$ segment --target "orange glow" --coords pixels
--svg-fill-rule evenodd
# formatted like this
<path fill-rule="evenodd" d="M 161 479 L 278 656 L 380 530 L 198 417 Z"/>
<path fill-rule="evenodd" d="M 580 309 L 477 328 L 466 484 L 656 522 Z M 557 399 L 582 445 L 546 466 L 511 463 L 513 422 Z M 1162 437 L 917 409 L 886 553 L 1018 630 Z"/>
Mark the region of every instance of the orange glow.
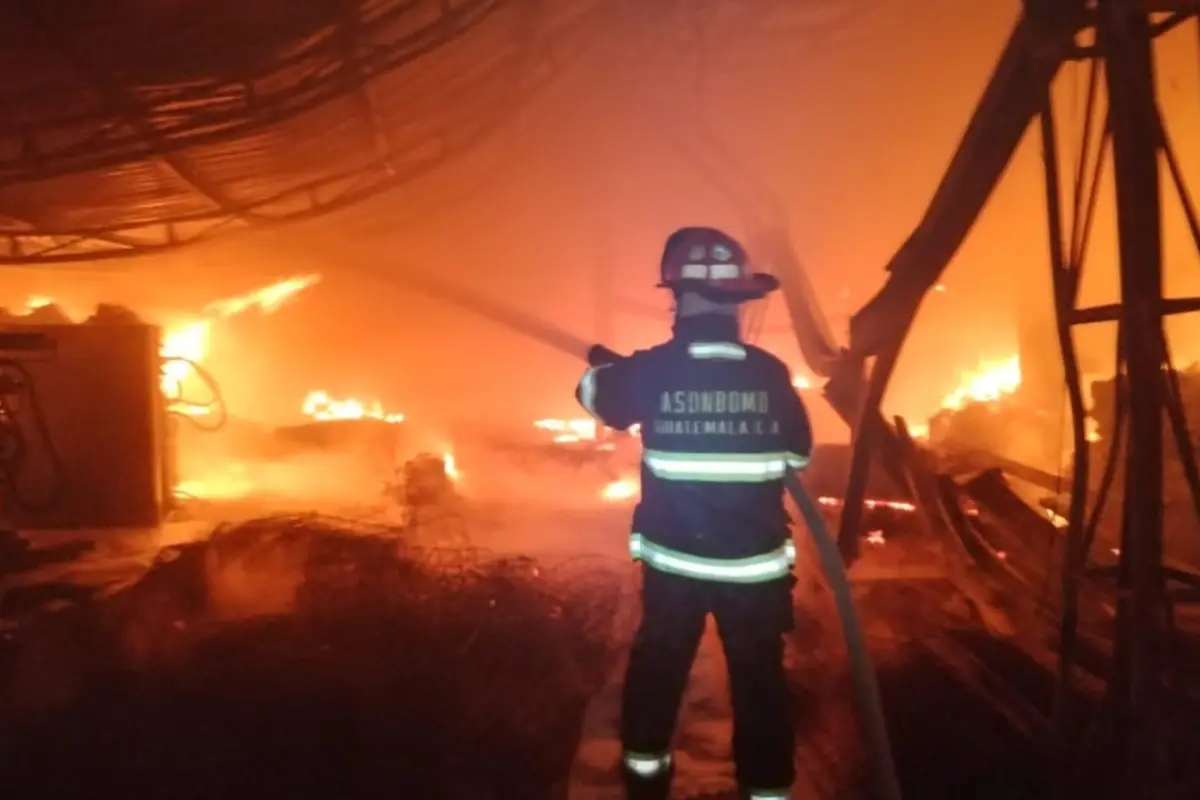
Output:
<path fill-rule="evenodd" d="M 236 315 L 255 308 L 266 314 L 273 313 L 301 291 L 318 283 L 321 276 L 313 274 L 288 278 L 244 294 L 211 302 L 204 307 L 197 318 L 176 320 L 164 323 L 160 354 L 166 361 L 163 366 L 160 386 L 173 412 L 190 415 L 208 414 L 211 409 L 179 402 L 183 383 L 195 372 L 191 363 L 201 364 L 208 353 L 211 328 L 215 320 Z M 23 306 L 30 312 L 54 304 L 54 298 L 39 295 L 28 297 Z"/>
<path fill-rule="evenodd" d="M 792 386 L 798 390 L 808 390 L 812 389 L 812 382 L 808 377 L 801 375 L 794 375 L 792 381 Z"/>
<path fill-rule="evenodd" d="M 640 493 L 640 482 L 634 478 L 624 477 L 608 483 L 601 491 L 601 498 L 607 502 L 621 502 L 636 498 Z"/>
<path fill-rule="evenodd" d="M 538 420 L 534 422 L 534 427 L 554 433 L 554 442 L 563 443 L 573 443 L 586 440 L 591 441 L 596 439 L 598 434 L 598 423 L 593 419 L 588 418 L 566 419 L 551 419 Z"/>
<path fill-rule="evenodd" d="M 181 480 L 176 486 L 174 492 L 178 498 L 194 498 L 210 500 L 231 500 L 244 497 L 250 493 L 254 487 L 246 466 L 237 462 L 231 462 L 208 474 L 202 479 Z"/>
<path fill-rule="evenodd" d="M 909 502 L 869 498 L 864 499 L 864 506 L 869 509 L 885 508 L 896 511 L 905 512 L 912 512 L 916 510 L 915 505 Z M 840 498 L 825 496 L 820 496 L 817 501 L 823 506 L 839 508 L 844 505 L 844 501 Z"/>
<path fill-rule="evenodd" d="M 229 317 L 256 308 L 266 315 L 272 313 L 301 291 L 319 282 L 320 275 L 309 275 L 289 278 L 235 297 L 214 301 L 204 306 L 200 318 L 165 324 L 160 352 L 163 359 L 177 359 L 164 364 L 161 382 L 162 391 L 172 405 L 171 411 L 188 414 L 206 413 L 207 409 L 188 406 L 177 402 L 182 394 L 182 384 L 194 371 L 190 362 L 201 364 L 208 353 L 212 323 L 217 319 Z"/>
<path fill-rule="evenodd" d="M 211 302 L 204 309 L 206 314 L 217 317 L 229 317 L 257 307 L 264 314 L 273 313 L 300 292 L 320 282 L 320 275 L 310 274 L 285 279 L 241 295 Z"/>
<path fill-rule="evenodd" d="M 1019 357 L 1015 355 L 1003 360 L 982 363 L 978 369 L 965 375 L 956 389 L 945 397 L 942 403 L 942 409 L 958 410 L 971 403 L 978 402 L 995 402 L 1013 394 L 1021 386 L 1022 376 Z M 1085 419 L 1085 437 L 1088 442 L 1095 443 L 1102 441 L 1098 423 L 1090 416 Z M 911 437 L 919 439 L 927 438 L 929 431 L 927 424 L 917 424 L 909 426 Z"/>
<path fill-rule="evenodd" d="M 1048 520 L 1057 528 L 1063 529 L 1069 527 L 1069 522 L 1067 519 L 1051 509 L 1046 509 L 1046 515 Z"/>
<path fill-rule="evenodd" d="M 994 402 L 1015 392 L 1020 386 L 1022 377 L 1019 357 L 1015 355 L 999 361 L 981 363 L 976 370 L 966 373 L 961 379 L 958 387 L 942 400 L 942 409 L 958 410 L 973 402 Z"/>
<path fill-rule="evenodd" d="M 209 322 L 204 320 L 184 324 L 164 331 L 159 354 L 168 361 L 163 364 L 160 387 L 168 401 L 176 401 L 182 396 L 182 384 L 194 371 L 191 363 L 200 363 L 207 354 L 209 329 Z M 180 403 L 174 403 L 172 410 L 187 413 L 186 407 Z"/>
<path fill-rule="evenodd" d="M 386 412 L 379 401 L 363 401 L 351 398 L 343 399 L 334 399 L 325 391 L 317 390 L 309 393 L 304 399 L 302 406 L 303 413 L 310 418 L 320 421 L 365 419 L 374 419 L 389 423 L 399 423 L 405 420 L 404 414 Z"/>
<path fill-rule="evenodd" d="M 443 454 L 442 458 L 445 472 L 447 476 L 453 481 L 458 481 L 461 477 L 454 454 L 448 451 Z"/>

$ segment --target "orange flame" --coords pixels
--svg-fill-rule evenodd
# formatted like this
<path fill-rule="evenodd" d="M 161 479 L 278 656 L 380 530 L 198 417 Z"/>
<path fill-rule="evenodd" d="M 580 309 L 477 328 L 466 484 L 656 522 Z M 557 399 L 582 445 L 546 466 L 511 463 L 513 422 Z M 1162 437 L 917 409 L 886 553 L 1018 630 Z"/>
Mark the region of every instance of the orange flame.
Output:
<path fill-rule="evenodd" d="M 215 320 L 232 316 L 256 308 L 265 314 L 273 313 L 298 293 L 320 282 L 320 275 L 312 274 L 288 278 L 238 296 L 213 301 L 204 306 L 199 317 L 165 324 L 159 355 L 165 360 L 160 381 L 160 387 L 174 412 L 192 415 L 208 413 L 210 409 L 178 403 L 184 381 L 194 373 L 193 364 L 200 364 L 207 355 L 212 324 Z M 30 312 L 54 304 L 55 300 L 50 296 L 37 295 L 27 298 L 23 306 Z"/>
<path fill-rule="evenodd" d="M 624 477 L 608 483 L 601 491 L 601 499 L 607 502 L 621 502 L 636 498 L 640 493 L 640 483 L 636 478 Z"/>
<path fill-rule="evenodd" d="M 912 512 L 916 510 L 915 504 L 909 502 L 870 498 L 866 498 L 863 502 L 865 507 L 869 509 L 885 508 L 900 512 Z M 839 508 L 844 505 L 844 499 L 828 496 L 820 496 L 817 501 L 823 506 Z"/>
<path fill-rule="evenodd" d="M 461 474 L 458 468 L 455 456 L 452 452 L 446 451 L 442 456 L 444 470 L 448 478 L 456 482 L 461 479 Z"/>
<path fill-rule="evenodd" d="M 317 390 L 308 393 L 303 402 L 302 409 L 305 415 L 319 421 L 369 419 L 373 419 L 391 423 L 399 423 L 404 421 L 405 417 L 403 413 L 390 413 L 385 411 L 381 403 L 377 401 L 361 401 L 353 398 L 343 399 L 334 399 L 325 391 Z"/>
<path fill-rule="evenodd" d="M 994 402 L 1014 393 L 1021 385 L 1022 375 L 1019 357 L 1014 355 L 1001 361 L 982 362 L 978 368 L 965 374 L 958 387 L 942 400 L 942 409 L 957 410 L 972 402 Z"/>
<path fill-rule="evenodd" d="M 231 500 L 244 497 L 251 493 L 255 487 L 255 482 L 251 479 L 246 465 L 236 462 L 229 462 L 208 473 L 201 479 L 187 479 L 179 481 L 174 488 L 174 496 L 182 498 L 198 498 L 208 500 Z"/>
<path fill-rule="evenodd" d="M 598 425 L 596 420 L 588 418 L 570 419 L 551 419 L 538 420 L 534 422 L 535 427 L 555 433 L 554 441 L 558 443 L 572 443 L 586 440 L 591 441 L 596 439 L 598 435 Z"/>
<path fill-rule="evenodd" d="M 300 292 L 320 282 L 320 276 L 315 274 L 288 278 L 242 295 L 210 302 L 204 309 L 205 314 L 217 317 L 229 317 L 257 307 L 264 314 L 273 313 Z"/>
<path fill-rule="evenodd" d="M 191 364 L 200 364 L 207 355 L 212 325 L 215 320 L 236 315 L 255 308 L 266 314 L 271 314 L 300 292 L 320 281 L 319 274 L 288 278 L 241 295 L 211 302 L 204 307 L 200 318 L 165 326 L 160 354 L 165 360 L 161 381 L 162 391 L 169 401 L 177 401 L 182 393 L 182 383 L 195 372 Z M 195 409 L 176 402 L 171 410 L 181 413 L 204 413 L 205 409 Z"/>

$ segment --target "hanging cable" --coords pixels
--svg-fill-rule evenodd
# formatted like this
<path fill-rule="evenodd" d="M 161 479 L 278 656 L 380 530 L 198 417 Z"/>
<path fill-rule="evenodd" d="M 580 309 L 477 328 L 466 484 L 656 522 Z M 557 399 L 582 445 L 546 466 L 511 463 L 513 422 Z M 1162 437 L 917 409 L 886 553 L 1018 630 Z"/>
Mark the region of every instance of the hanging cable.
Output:
<path fill-rule="evenodd" d="M 191 371 L 206 385 L 210 392 L 212 398 L 206 403 L 195 403 L 180 396 L 169 398 L 168 411 L 173 415 L 182 418 L 203 431 L 214 432 L 224 427 L 228 420 L 227 408 L 218 383 L 208 371 L 192 359 L 177 356 L 164 359 L 163 364 L 178 363 L 186 364 Z M 200 419 L 208 419 L 215 410 L 216 422 L 202 423 Z"/>

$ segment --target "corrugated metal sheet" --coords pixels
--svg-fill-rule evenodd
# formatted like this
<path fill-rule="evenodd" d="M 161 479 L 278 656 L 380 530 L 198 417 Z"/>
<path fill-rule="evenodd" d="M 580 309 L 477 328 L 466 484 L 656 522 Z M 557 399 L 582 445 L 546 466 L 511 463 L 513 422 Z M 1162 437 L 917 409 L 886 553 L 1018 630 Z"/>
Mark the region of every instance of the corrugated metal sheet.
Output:
<path fill-rule="evenodd" d="M 518 109 L 520 93 L 529 89 L 536 46 L 550 19 L 544 0 L 258 0 L 254 1 L 122 0 L 98 4 L 58 0 L 16 0 L 0 9 L 0 263 L 66 260 L 130 254 L 130 246 L 157 248 L 206 234 L 213 226 L 195 223 L 249 220 L 269 223 L 312 214 L 400 183 L 460 151 Z M 585 26 L 575 14 L 570 24 Z"/>

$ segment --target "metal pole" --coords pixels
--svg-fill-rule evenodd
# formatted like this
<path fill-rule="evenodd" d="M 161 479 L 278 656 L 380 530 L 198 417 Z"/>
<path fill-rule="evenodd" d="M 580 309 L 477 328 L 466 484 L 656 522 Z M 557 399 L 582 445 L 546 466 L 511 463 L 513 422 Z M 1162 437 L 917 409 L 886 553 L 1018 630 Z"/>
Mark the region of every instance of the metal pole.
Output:
<path fill-rule="evenodd" d="M 1155 796 L 1157 733 L 1154 692 L 1161 671 L 1163 579 L 1161 563 L 1163 540 L 1162 370 L 1164 346 L 1160 308 L 1162 296 L 1161 208 L 1158 169 L 1158 129 L 1150 22 L 1144 3 L 1133 0 L 1099 0 L 1096 38 L 1107 63 L 1106 73 L 1115 166 L 1122 305 L 1122 329 L 1128 362 L 1130 422 L 1120 560 L 1114 672 L 1109 688 L 1113 712 L 1113 766 L 1119 770 L 1125 796 Z"/>

